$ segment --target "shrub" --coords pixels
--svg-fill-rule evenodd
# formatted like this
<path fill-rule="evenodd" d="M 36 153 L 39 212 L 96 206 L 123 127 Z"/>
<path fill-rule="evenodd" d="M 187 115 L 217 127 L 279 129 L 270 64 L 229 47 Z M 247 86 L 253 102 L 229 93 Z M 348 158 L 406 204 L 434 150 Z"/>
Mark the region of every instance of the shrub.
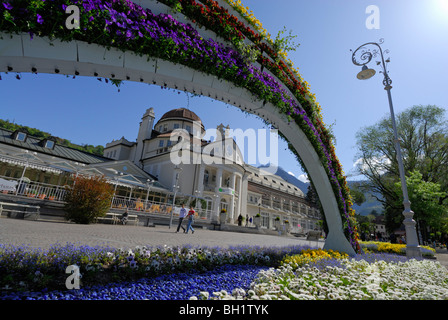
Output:
<path fill-rule="evenodd" d="M 114 192 L 112 186 L 108 183 L 104 177 L 98 176 L 91 177 L 83 176 L 79 176 L 75 178 L 73 187 L 67 190 L 65 197 L 65 203 L 66 219 L 73 222 L 83 224 L 88 224 L 94 222 L 96 218 L 103 216 L 106 214 L 110 206 Z"/>

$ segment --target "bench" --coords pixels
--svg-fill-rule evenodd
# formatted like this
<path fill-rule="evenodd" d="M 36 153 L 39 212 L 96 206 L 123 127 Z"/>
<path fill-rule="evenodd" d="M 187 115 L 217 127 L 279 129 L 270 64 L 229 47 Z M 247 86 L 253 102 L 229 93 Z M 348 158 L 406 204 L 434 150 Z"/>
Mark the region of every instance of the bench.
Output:
<path fill-rule="evenodd" d="M 120 220 L 122 215 L 121 213 L 113 213 L 109 212 L 103 217 L 98 217 L 97 220 L 102 220 L 111 221 L 113 225 L 117 224 L 120 224 Z M 132 221 L 136 227 L 138 225 L 139 221 L 138 215 L 130 214 L 128 214 L 128 222 Z"/>
<path fill-rule="evenodd" d="M 119 221 L 118 216 L 120 216 L 119 214 L 111 213 L 106 213 L 106 215 L 102 217 L 98 217 L 96 218 L 96 222 L 98 222 L 98 220 L 105 221 L 111 221 L 112 224 L 116 224 Z"/>
<path fill-rule="evenodd" d="M 139 222 L 139 220 L 138 215 L 128 214 L 127 220 L 128 218 L 127 223 L 130 223 L 128 222 L 133 221 L 135 226 L 137 226 Z M 114 214 L 118 217 L 116 217 L 117 221 L 117 223 L 121 224 L 120 223 L 120 219 L 122 215 L 123 214 Z"/>
<path fill-rule="evenodd" d="M 36 206 L 21 204 L 10 203 L 4 202 L 0 202 L 0 216 L 1 216 L 3 212 L 7 212 L 7 217 L 25 219 L 26 214 L 32 214 L 36 215 L 34 221 L 38 219 L 40 214 L 39 209 L 40 211 L 40 206 Z M 8 207 L 20 208 L 24 208 L 24 210 L 21 210 L 5 208 L 5 206 Z M 26 209 L 35 209 L 35 211 L 29 211 Z"/>

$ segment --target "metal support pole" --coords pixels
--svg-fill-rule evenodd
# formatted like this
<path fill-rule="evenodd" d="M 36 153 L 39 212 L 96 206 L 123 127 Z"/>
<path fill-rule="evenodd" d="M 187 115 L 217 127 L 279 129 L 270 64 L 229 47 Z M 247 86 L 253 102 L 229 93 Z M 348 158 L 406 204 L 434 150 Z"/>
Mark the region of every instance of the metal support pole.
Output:
<path fill-rule="evenodd" d="M 384 77 L 383 82 L 384 88 L 387 92 L 392 124 L 394 133 L 394 142 L 397 155 L 397 159 L 402 189 L 404 210 L 403 212 L 404 218 L 403 224 L 405 225 L 406 235 L 406 254 L 408 258 L 419 258 L 422 256 L 415 227 L 416 223 L 414 219 L 413 220 L 414 213 L 411 209 L 411 205 L 408 197 L 408 193 L 400 145 L 400 141 L 398 137 L 391 94 L 391 87 L 392 80 L 389 78 L 381 46 L 377 43 L 373 42 L 369 42 L 362 45 L 355 50 L 352 55 L 352 61 L 355 65 L 362 66 L 362 71 L 357 75 L 358 79 L 365 80 L 371 78 L 376 72 L 372 69 L 368 69 L 366 65 L 375 57 L 380 53 L 381 62 L 377 61 L 377 65 L 382 65 Z M 366 46 L 374 45 L 379 48 L 371 51 Z M 356 54 L 360 49 L 360 54 L 358 57 Z M 379 41 L 382 43 L 383 39 Z"/>
<path fill-rule="evenodd" d="M 392 123 L 394 134 L 394 141 L 397 154 L 397 158 L 400 177 L 402 189 L 403 197 L 403 201 L 404 209 L 403 214 L 405 218 L 403 222 L 405 226 L 406 234 L 406 254 L 408 258 L 421 258 L 421 252 L 415 227 L 416 223 L 414 219 L 413 220 L 414 213 L 411 209 L 411 204 L 409 200 L 407 187 L 401 151 L 400 142 L 396 126 L 395 118 L 392 101 L 391 92 L 390 92 L 392 87 L 389 84 L 384 87 L 387 92 L 391 116 Z M 385 82 L 388 82 L 388 77 L 385 73 Z"/>

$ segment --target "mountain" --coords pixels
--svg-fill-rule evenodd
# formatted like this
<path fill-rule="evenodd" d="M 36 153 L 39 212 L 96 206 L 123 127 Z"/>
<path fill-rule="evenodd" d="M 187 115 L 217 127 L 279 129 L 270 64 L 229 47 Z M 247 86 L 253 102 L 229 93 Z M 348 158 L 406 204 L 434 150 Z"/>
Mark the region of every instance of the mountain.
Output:
<path fill-rule="evenodd" d="M 353 208 L 357 214 L 362 215 L 368 215 L 374 210 L 379 214 L 383 213 L 383 208 L 381 203 L 369 192 L 364 193 L 366 201 L 360 206 L 353 204 Z M 278 167 L 276 174 L 282 178 L 286 181 L 296 186 L 306 195 L 308 189 L 309 183 L 306 183 L 298 179 L 294 176 L 290 174 L 280 167 Z M 347 181 L 348 186 L 351 188 L 355 185 L 365 181 L 360 180 L 355 181 Z M 262 168 L 265 166 L 261 166 L 258 168 Z"/>
<path fill-rule="evenodd" d="M 383 213 L 383 208 L 382 203 L 377 200 L 372 194 L 371 192 L 364 192 L 364 195 L 366 199 L 366 201 L 359 206 L 355 204 L 351 207 L 355 210 L 357 214 L 362 215 L 364 216 L 369 214 L 374 210 L 379 214 Z M 365 182 L 363 181 L 347 181 L 348 186 L 351 188 L 355 185 L 358 184 Z"/>
<path fill-rule="evenodd" d="M 283 168 L 279 167 L 278 168 L 276 174 L 278 176 L 279 176 L 286 181 L 294 185 L 300 189 L 304 194 L 306 194 L 308 189 L 309 183 L 305 183 L 298 179 L 294 176 L 285 171 Z M 259 168 L 268 167 L 266 166 L 260 166 Z"/>

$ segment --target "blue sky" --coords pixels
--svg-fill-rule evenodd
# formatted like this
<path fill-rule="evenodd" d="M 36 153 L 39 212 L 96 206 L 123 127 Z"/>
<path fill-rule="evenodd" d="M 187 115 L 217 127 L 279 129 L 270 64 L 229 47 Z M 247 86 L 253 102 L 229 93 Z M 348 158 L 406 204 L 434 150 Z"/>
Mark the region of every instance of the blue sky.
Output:
<path fill-rule="evenodd" d="M 356 159 L 355 134 L 363 127 L 372 125 L 383 117 L 390 115 L 386 93 L 382 85 L 382 77 L 379 73 L 372 79 L 363 81 L 357 80 L 356 75 L 361 69 L 351 63 L 351 49 L 355 49 L 362 44 L 385 38 L 381 48 L 390 50 L 389 74 L 393 82 L 392 95 L 396 114 L 414 105 L 435 105 L 448 109 L 447 77 L 448 65 L 448 0 L 312 0 L 279 0 L 275 2 L 266 0 L 244 0 L 243 4 L 249 7 L 273 37 L 284 27 L 295 35 L 300 47 L 287 55 L 299 69 L 302 76 L 310 85 L 323 109 L 323 116 L 325 123 L 332 125 L 336 138 L 336 153 L 346 173 L 351 176 Z M 32 74 L 22 74 L 22 80 L 16 80 L 13 74 L 3 75 L 0 84 L 0 118 L 40 129 L 79 144 L 104 145 L 112 140 L 124 137 L 133 142 L 136 138 L 140 119 L 147 108 L 154 107 L 157 121 L 168 110 L 179 107 L 188 107 L 200 116 L 206 128 L 214 128 L 221 123 L 236 129 L 265 128 L 263 122 L 255 117 L 246 115 L 236 108 L 205 97 L 196 97 L 188 99 L 186 94 L 140 83 L 124 82 L 119 93 L 116 87 L 100 82 L 96 78 L 78 77 L 74 79 L 60 75 Z M 279 142 L 279 166 L 299 177 L 302 171 L 295 158 L 288 150 L 285 143 Z M 375 5 L 379 10 L 379 29 L 367 29 L 366 22 L 369 16 L 365 9 L 370 5 Z"/>

